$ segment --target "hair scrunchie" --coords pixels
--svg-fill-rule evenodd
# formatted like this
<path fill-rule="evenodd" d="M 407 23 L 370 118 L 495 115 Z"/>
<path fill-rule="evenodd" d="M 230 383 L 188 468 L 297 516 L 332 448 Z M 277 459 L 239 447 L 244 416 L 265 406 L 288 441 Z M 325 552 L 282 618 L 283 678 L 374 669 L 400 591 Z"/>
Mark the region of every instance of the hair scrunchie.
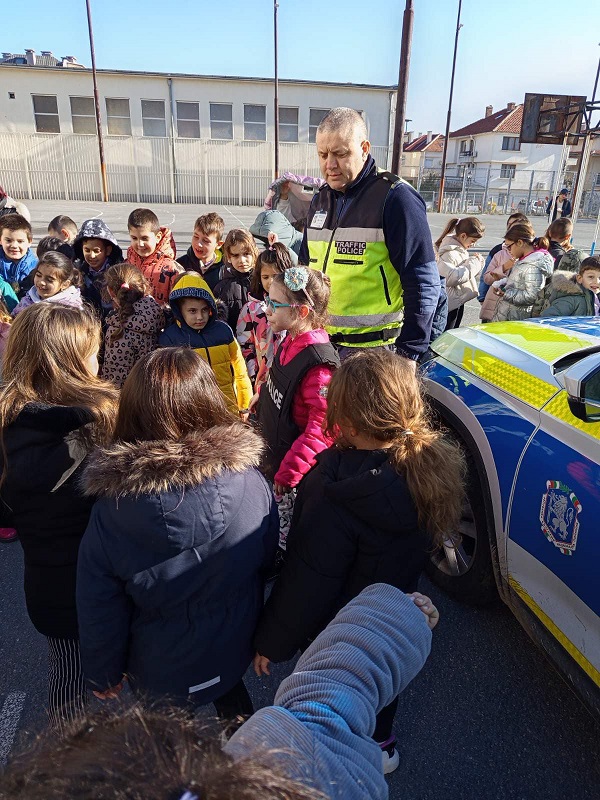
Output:
<path fill-rule="evenodd" d="M 127 282 L 123 282 L 125 283 L 122 283 L 120 288 L 123 289 L 129 289 L 130 287 L 129 283 Z"/>

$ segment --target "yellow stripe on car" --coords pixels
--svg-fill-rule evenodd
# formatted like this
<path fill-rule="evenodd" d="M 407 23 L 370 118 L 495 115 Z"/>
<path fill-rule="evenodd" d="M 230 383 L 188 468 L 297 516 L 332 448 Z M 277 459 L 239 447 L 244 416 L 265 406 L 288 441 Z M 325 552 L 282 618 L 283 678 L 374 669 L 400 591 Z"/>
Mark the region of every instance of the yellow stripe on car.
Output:
<path fill-rule="evenodd" d="M 516 579 L 509 575 L 509 582 L 511 586 L 517 594 L 569 654 L 591 679 L 596 685 L 600 686 L 600 672 L 563 633 L 550 618 L 524 589 Z"/>
<path fill-rule="evenodd" d="M 600 439 L 600 422 L 585 422 L 575 417 L 569 407 L 567 393 L 563 391 L 558 394 L 544 407 L 543 412 L 583 432 L 596 439 Z"/>
<path fill-rule="evenodd" d="M 514 366 L 492 356 L 480 350 L 465 346 L 462 361 L 463 368 L 493 385 L 509 393 L 535 408 L 540 410 L 557 391 L 557 387 L 542 380 Z"/>

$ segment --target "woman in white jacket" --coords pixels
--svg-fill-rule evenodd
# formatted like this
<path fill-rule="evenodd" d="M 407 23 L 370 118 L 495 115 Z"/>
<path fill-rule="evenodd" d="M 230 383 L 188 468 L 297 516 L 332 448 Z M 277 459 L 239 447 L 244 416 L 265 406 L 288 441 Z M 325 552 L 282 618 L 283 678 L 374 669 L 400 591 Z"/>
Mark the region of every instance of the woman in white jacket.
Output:
<path fill-rule="evenodd" d="M 443 232 L 435 243 L 437 264 L 440 275 L 446 279 L 446 290 L 448 298 L 448 315 L 446 330 L 460 326 L 464 310 L 464 304 L 478 295 L 478 277 L 484 267 L 484 256 L 479 253 L 471 253 L 467 251 L 484 235 L 485 227 L 481 221 L 475 217 L 451 218 Z"/>

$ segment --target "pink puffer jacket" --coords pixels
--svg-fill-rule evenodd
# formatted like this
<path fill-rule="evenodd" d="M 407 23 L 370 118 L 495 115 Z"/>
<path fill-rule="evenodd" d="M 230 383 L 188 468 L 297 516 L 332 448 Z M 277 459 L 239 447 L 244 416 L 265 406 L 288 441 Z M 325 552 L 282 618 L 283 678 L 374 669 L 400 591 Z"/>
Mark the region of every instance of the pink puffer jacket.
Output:
<path fill-rule="evenodd" d="M 496 295 L 491 285 L 495 281 L 503 277 L 507 277 L 510 271 L 505 271 L 504 267 L 510 260 L 513 264 L 509 251 L 504 246 L 492 258 L 483 276 L 483 280 L 489 287 L 480 310 L 480 319 L 483 321 L 491 321 L 493 317 L 501 296 Z"/>
<path fill-rule="evenodd" d="M 327 405 L 327 387 L 333 373 L 333 368 L 326 365 L 312 367 L 304 376 L 294 398 L 292 406 L 292 419 L 302 431 L 284 458 L 274 478 L 274 482 L 284 486 L 295 487 L 315 463 L 315 456 L 333 444 L 331 439 L 324 434 L 322 429 Z M 286 364 L 303 349 L 313 344 L 327 343 L 330 339 L 324 329 L 316 329 L 299 335 L 292 339 L 288 334 L 280 346 L 280 360 L 282 365 Z"/>

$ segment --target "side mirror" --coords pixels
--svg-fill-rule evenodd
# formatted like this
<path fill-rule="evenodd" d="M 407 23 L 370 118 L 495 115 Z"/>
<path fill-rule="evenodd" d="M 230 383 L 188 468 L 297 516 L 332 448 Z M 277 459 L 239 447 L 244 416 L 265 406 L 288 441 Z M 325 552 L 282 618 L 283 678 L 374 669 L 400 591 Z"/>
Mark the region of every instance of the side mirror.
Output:
<path fill-rule="evenodd" d="M 596 353 L 583 359 L 566 370 L 564 374 L 565 388 L 568 395 L 568 404 L 573 415 L 585 422 L 600 422 L 600 353 Z"/>

